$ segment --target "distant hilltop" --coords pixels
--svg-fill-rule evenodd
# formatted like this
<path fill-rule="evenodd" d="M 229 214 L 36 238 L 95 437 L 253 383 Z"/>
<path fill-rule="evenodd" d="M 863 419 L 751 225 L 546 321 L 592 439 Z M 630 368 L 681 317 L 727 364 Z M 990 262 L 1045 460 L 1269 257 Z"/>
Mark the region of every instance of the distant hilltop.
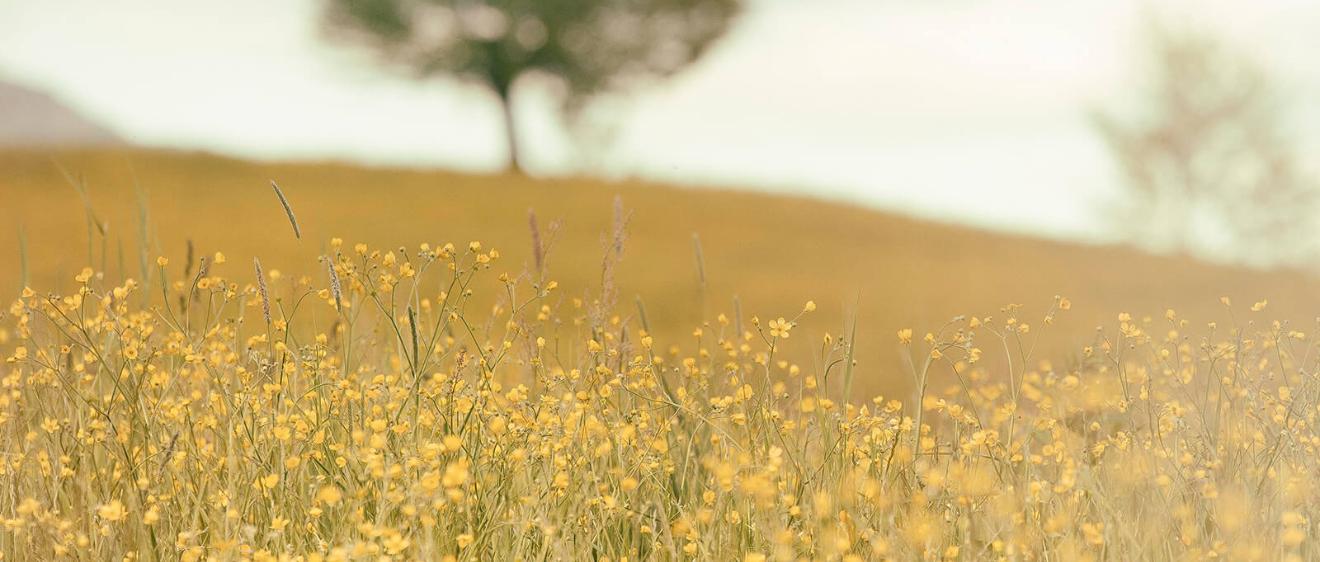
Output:
<path fill-rule="evenodd" d="M 43 146 L 102 146 L 127 144 L 124 140 L 110 130 L 65 105 L 46 93 L 12 83 L 0 81 L 0 147 Z"/>

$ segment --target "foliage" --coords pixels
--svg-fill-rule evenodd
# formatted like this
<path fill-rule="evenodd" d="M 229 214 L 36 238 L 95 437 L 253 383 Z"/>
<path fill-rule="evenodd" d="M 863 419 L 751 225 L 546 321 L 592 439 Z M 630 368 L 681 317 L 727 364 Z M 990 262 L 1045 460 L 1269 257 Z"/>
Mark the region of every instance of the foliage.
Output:
<path fill-rule="evenodd" d="M 1206 34 L 1156 26 L 1150 37 L 1153 64 L 1147 112 L 1139 118 L 1125 121 L 1103 113 L 1096 116 L 1096 127 L 1110 147 L 1126 181 L 1127 199 L 1117 218 L 1118 228 L 1137 242 L 1164 250 L 1227 256 L 1261 265 L 1300 264 L 1314 257 L 1314 231 L 1318 186 L 1302 167 L 1287 133 L 1279 96 L 1263 68 Z"/>
<path fill-rule="evenodd" d="M 558 78 L 566 88 L 566 109 L 575 110 L 590 97 L 607 90 L 617 90 L 647 81 L 672 75 L 698 59 L 723 34 L 742 4 L 739 0 L 326 0 L 326 21 L 333 34 L 371 46 L 383 59 L 420 77 L 450 75 L 484 85 L 497 95 L 504 109 L 512 166 L 520 165 L 511 99 L 518 78 L 533 72 Z"/>

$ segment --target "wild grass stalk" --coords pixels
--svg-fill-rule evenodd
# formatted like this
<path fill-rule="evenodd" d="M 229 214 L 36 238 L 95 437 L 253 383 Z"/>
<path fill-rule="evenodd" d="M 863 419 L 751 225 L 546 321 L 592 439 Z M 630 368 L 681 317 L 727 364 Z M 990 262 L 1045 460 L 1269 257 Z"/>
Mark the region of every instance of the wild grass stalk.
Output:
<path fill-rule="evenodd" d="M 274 180 L 270 180 L 270 184 L 274 191 L 285 213 L 297 239 L 301 239 L 301 233 L 299 225 L 291 205 L 282 190 Z"/>

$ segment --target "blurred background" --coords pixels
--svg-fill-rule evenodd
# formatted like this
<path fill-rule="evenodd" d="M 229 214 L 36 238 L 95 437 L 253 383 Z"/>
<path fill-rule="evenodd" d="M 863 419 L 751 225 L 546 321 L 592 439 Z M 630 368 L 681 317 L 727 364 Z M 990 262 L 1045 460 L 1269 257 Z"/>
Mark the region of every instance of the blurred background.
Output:
<path fill-rule="evenodd" d="M 88 261 L 131 276 L 150 254 L 183 255 L 188 245 L 245 255 L 278 254 L 309 269 L 331 235 L 386 245 L 483 238 L 509 249 L 511 267 L 525 263 L 528 208 L 546 224 L 560 222 L 556 277 L 581 290 L 599 281 L 600 233 L 609 229 L 616 194 L 632 212 L 630 259 L 619 278 L 627 291 L 663 310 L 660 323 L 679 334 L 739 298 L 749 311 L 787 316 L 809 297 L 825 303 L 818 331 L 837 330 L 851 318 L 879 341 L 871 357 L 893 367 L 892 330 L 1025 302 L 1044 314 L 1059 293 L 1078 303 L 1072 328 L 1055 337 L 1058 345 L 1082 343 L 1121 310 L 1160 315 L 1166 306 L 1218 315 L 1221 294 L 1249 304 L 1267 298 L 1292 319 L 1313 319 L 1320 128 L 1320 4 L 1305 0 L 1209 1 L 841 0 L 280 0 L 0 1 L 0 263 L 23 263 L 6 269 L 0 287 L 7 294 L 23 283 L 59 287 Z M 309 231 L 303 246 L 270 242 L 285 226 L 267 188 L 269 178 L 284 184 Z"/>
<path fill-rule="evenodd" d="M 614 122 L 600 146 L 576 147 L 555 113 L 554 93 L 531 84 L 517 101 L 527 169 L 541 175 L 580 171 L 809 193 L 882 206 L 937 219 L 1086 240 L 1110 234 L 1094 210 L 1115 195 L 1120 180 L 1107 148 L 1091 127 L 1087 112 L 1112 105 L 1140 105 L 1149 83 L 1152 21 L 1209 35 L 1262 66 L 1294 107 L 1284 120 L 1314 162 L 1320 127 L 1320 67 L 1312 55 L 1320 49 L 1320 5 L 1302 0 L 1162 2 L 1129 0 L 1039 4 L 1020 0 L 856 1 L 751 0 L 704 57 L 667 82 L 598 100 Z M 440 74 L 420 80 L 384 70 L 350 41 L 330 40 L 325 29 L 326 5 L 315 0 L 159 3 L 150 0 L 26 2 L 0 1 L 0 74 L 10 85 L 44 92 L 126 142 L 150 146 L 196 148 L 261 159 L 322 158 L 485 171 L 503 168 L 506 156 L 498 108 L 487 91 Z M 93 131 L 69 130 L 91 141 L 106 137 Z M 6 92 L 4 106 L 23 102 Z"/>

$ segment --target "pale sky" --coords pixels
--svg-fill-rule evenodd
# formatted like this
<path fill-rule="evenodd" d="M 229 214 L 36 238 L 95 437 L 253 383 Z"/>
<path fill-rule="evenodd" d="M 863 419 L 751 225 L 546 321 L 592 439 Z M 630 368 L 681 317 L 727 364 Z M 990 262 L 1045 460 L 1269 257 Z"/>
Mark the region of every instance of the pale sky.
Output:
<path fill-rule="evenodd" d="M 1096 207 L 1115 193 L 1113 164 L 1086 121 L 1087 109 L 1133 99 L 1138 89 L 1143 18 L 1153 12 L 1193 19 L 1263 61 L 1292 97 L 1295 127 L 1312 148 L 1320 145 L 1320 3 L 1313 0 L 1057 0 L 753 0 L 753 6 L 720 46 L 685 75 L 626 101 L 617 136 L 600 163 L 609 174 L 812 194 L 956 222 L 1078 239 L 1104 238 Z M 336 158 L 372 163 L 496 170 L 504 159 L 497 105 L 482 91 L 440 80 L 418 84 L 382 71 L 348 48 L 327 45 L 316 29 L 316 0 L 0 0 L 0 77 L 46 90 L 139 144 L 205 149 L 254 158 Z M 532 94 L 520 106 L 530 168 L 540 173 L 569 172 L 572 160 L 542 97 Z"/>

